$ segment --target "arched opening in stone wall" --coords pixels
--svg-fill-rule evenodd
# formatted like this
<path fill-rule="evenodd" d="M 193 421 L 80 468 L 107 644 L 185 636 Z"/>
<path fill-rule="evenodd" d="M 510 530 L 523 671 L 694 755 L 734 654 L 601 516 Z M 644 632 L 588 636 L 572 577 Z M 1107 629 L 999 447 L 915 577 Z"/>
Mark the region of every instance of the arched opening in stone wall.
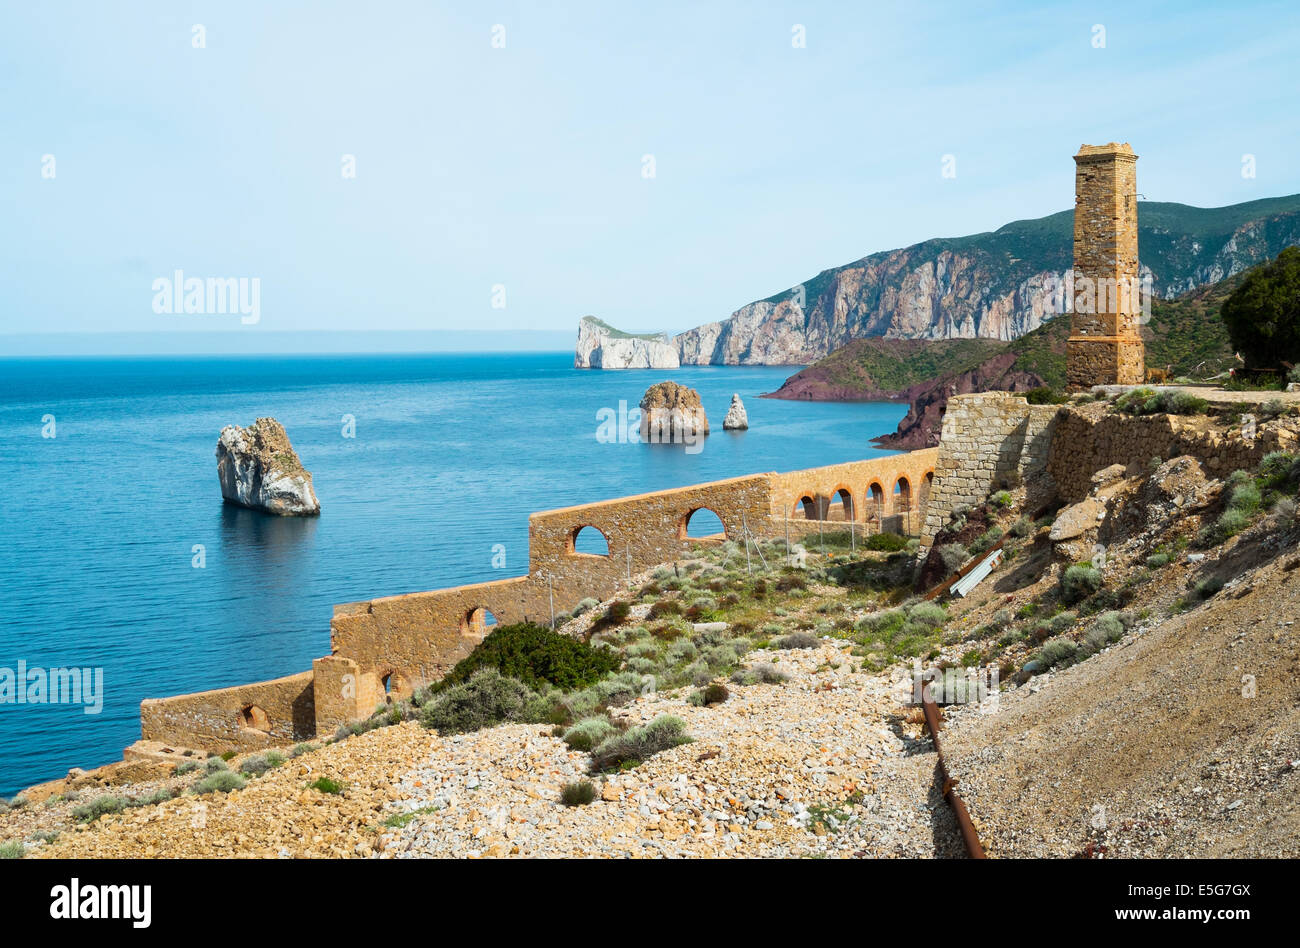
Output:
<path fill-rule="evenodd" d="M 820 508 L 819 499 L 811 495 L 804 495 L 799 498 L 795 505 L 794 514 L 797 517 L 801 516 L 808 520 L 816 520 L 820 519 Z"/>
<path fill-rule="evenodd" d="M 462 617 L 461 626 L 461 634 L 470 637 L 481 638 L 487 635 L 498 623 L 497 617 L 489 610 L 484 607 L 478 607 L 469 611 Z"/>
<path fill-rule="evenodd" d="M 918 509 L 922 510 L 926 509 L 930 498 L 933 485 L 934 475 L 934 471 L 929 471 L 925 475 L 921 483 L 918 494 Z"/>
<path fill-rule="evenodd" d="M 866 497 L 866 515 L 868 520 L 874 520 L 878 523 L 885 514 L 884 495 L 883 486 L 878 482 L 871 482 Z"/>
<path fill-rule="evenodd" d="M 899 476 L 894 486 L 894 506 L 893 513 L 898 514 L 905 514 L 911 510 L 911 484 L 905 476 Z"/>
<path fill-rule="evenodd" d="M 828 511 L 827 519 L 846 522 L 854 519 L 855 513 L 852 494 L 848 488 L 839 488 L 832 497 L 832 503 Z"/>
<path fill-rule="evenodd" d="M 574 529 L 569 535 L 567 545 L 567 553 L 574 554 L 608 557 L 610 553 L 608 538 L 600 529 L 590 525 L 583 525 Z"/>
<path fill-rule="evenodd" d="M 410 689 L 404 676 L 394 670 L 382 676 L 381 682 L 388 704 L 407 696 Z"/>
<path fill-rule="evenodd" d="M 721 540 L 726 538 L 725 526 L 717 513 L 709 508 L 704 507 L 694 509 L 686 514 L 679 523 L 679 539 L 698 539 Z"/>
<path fill-rule="evenodd" d="M 259 706 L 250 704 L 243 707 L 238 714 L 238 721 L 241 728 L 265 733 L 269 733 L 271 729 L 269 718 L 265 711 Z"/>

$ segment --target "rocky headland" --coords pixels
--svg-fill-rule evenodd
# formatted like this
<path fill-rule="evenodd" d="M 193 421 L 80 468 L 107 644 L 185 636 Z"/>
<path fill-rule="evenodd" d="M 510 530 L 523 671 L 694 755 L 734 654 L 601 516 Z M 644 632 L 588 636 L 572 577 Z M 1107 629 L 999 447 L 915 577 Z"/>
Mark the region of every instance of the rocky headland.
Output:
<path fill-rule="evenodd" d="M 259 418 L 249 427 L 230 425 L 222 429 L 216 449 L 217 466 L 223 501 L 278 516 L 314 516 L 320 514 L 320 505 L 313 488 L 311 474 L 303 466 L 292 446 L 283 426 L 273 418 Z"/>
<path fill-rule="evenodd" d="M 995 231 L 965 237 L 934 239 L 900 249 L 875 253 L 851 263 L 825 270 L 795 287 L 741 307 L 725 320 L 706 323 L 673 338 L 681 364 L 804 365 L 820 359 L 855 339 L 881 337 L 905 339 L 988 339 L 1008 341 L 1033 331 L 1062 311 L 1064 276 L 1072 264 L 1073 210 L 1009 224 Z M 1139 202 L 1139 239 L 1143 276 L 1150 276 L 1156 299 L 1172 299 L 1239 273 L 1276 255 L 1283 248 L 1300 242 L 1300 194 L 1217 208 L 1199 208 L 1175 203 Z"/>
<path fill-rule="evenodd" d="M 676 350 L 669 342 L 665 334 L 634 334 L 623 332 L 592 316 L 585 316 L 580 321 L 574 364 L 574 368 L 613 369 L 677 369 L 680 363 Z"/>

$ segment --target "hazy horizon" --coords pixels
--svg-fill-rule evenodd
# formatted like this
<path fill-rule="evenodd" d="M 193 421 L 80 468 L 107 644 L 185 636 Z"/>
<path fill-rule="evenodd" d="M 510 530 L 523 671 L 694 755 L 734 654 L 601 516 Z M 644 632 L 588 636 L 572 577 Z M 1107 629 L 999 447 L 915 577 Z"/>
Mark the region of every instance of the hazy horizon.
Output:
<path fill-rule="evenodd" d="M 0 232 L 0 332 L 151 332 L 239 318 L 159 305 L 155 285 L 175 273 L 206 280 L 257 281 L 259 330 L 573 330 L 584 313 L 635 332 L 679 330 L 715 320 L 834 266 L 930 238 L 978 233 L 1070 208 L 1079 144 L 1130 141 L 1140 158 L 1138 187 L 1145 199 L 1214 207 L 1300 192 L 1300 126 L 1292 100 L 1300 15 L 1284 2 L 1142 8 L 1127 3 L 950 5 L 805 3 L 784 9 L 736 3 L 539 7 L 512 0 L 492 8 L 446 3 L 179 6 L 159 0 L 111 6 L 54 1 L 0 12 L 0 195 L 14 224 Z"/>

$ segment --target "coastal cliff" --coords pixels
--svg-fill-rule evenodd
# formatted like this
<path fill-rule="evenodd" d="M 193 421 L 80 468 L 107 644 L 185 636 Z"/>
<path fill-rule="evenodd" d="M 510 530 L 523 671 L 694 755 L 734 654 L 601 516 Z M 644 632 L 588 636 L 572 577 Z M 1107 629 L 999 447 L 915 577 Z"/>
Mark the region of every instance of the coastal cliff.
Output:
<path fill-rule="evenodd" d="M 676 369 L 680 365 L 677 353 L 664 334 L 632 334 L 619 331 L 591 315 L 580 319 L 574 364 L 574 368 L 613 369 Z"/>
<path fill-rule="evenodd" d="M 681 364 L 804 365 L 822 358 L 855 339 L 881 336 L 902 339 L 974 339 L 1013 340 L 1042 326 L 1060 311 L 1061 287 L 1072 260 L 1073 211 L 1065 211 L 1042 218 L 1011 223 L 993 232 L 959 238 L 930 240 L 901 249 L 873 254 L 847 265 L 829 269 L 791 289 L 741 307 L 725 320 L 707 323 L 673 338 Z M 1150 276 L 1156 299 L 1171 299 L 1239 273 L 1275 255 L 1285 246 L 1300 243 L 1300 195 L 1209 209 L 1171 203 L 1139 202 L 1139 240 L 1143 276 Z"/>
<path fill-rule="evenodd" d="M 222 429 L 216 449 L 217 465 L 223 500 L 229 503 L 280 516 L 312 516 L 320 514 L 320 505 L 314 493 L 311 474 L 303 467 L 282 425 L 272 417 L 258 419 L 249 427 L 230 425 Z"/>

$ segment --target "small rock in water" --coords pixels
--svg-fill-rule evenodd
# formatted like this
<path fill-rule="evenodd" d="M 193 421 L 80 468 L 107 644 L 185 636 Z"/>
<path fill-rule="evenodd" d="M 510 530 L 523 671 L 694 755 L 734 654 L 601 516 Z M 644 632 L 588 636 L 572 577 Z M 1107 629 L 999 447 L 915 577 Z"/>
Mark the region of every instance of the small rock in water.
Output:
<path fill-rule="evenodd" d="M 724 430 L 748 430 L 747 414 L 740 396 L 734 392 L 723 425 Z"/>

